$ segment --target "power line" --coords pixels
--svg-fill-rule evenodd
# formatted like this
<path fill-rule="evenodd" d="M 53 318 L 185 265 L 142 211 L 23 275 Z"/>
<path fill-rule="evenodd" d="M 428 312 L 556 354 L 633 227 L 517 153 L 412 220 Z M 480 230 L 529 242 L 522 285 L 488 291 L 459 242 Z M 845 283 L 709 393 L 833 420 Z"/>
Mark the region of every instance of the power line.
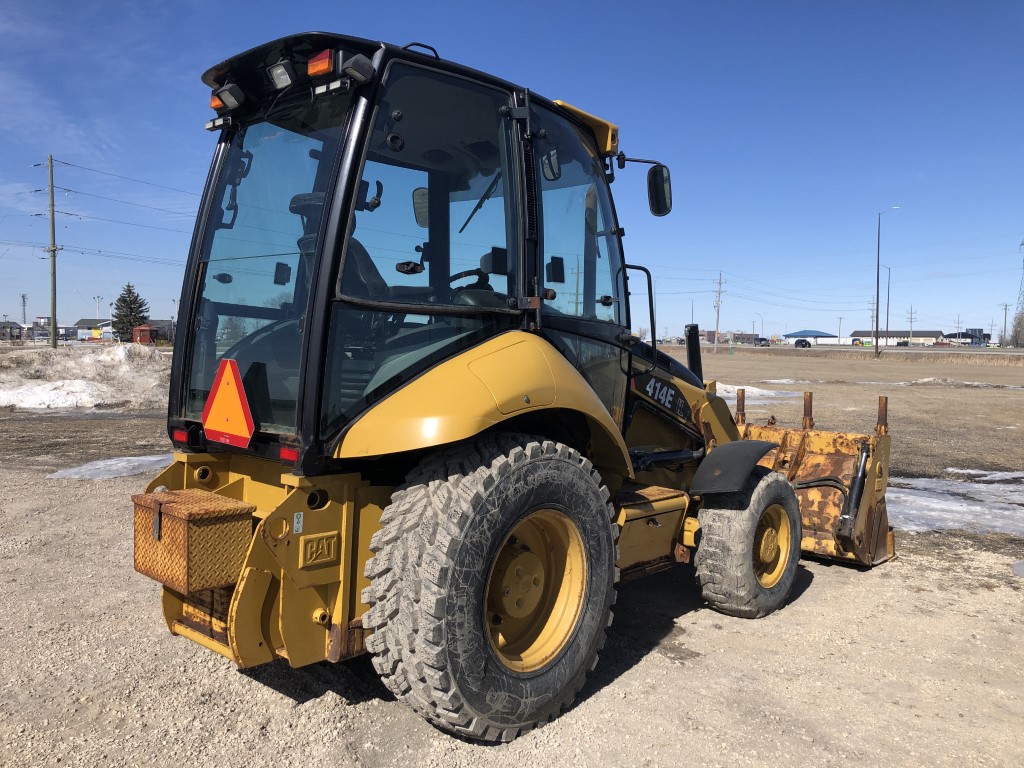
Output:
<path fill-rule="evenodd" d="M 128 205 L 185 217 L 193 217 L 194 214 L 177 211 L 118 199 L 79 191 L 67 188 L 56 186 L 55 189 L 66 192 L 109 201 L 121 204 Z M 44 190 L 32 190 L 36 193 Z"/>
<path fill-rule="evenodd" d="M 115 258 L 138 261 L 183 266 L 183 262 L 174 260 L 123 252 L 107 251 L 82 246 L 66 245 L 62 248 L 68 252 L 107 258 Z M 33 249 L 46 249 L 47 245 L 43 243 L 0 241 L 0 244 L 8 244 Z"/>
<path fill-rule="evenodd" d="M 86 219 L 137 227 L 153 229 L 170 232 L 191 235 L 192 233 L 188 231 L 156 226 L 122 221 L 93 216 L 72 212 L 68 212 L 57 210 L 56 213 L 77 217 L 81 219 Z"/>
<path fill-rule="evenodd" d="M 90 249 L 77 248 L 70 246 L 64 246 L 64 251 L 93 257 L 106 258 L 139 262 L 183 267 L 185 263 L 169 259 L 165 259 L 157 257 L 152 257 L 114 252 L 107 252 Z"/>
<path fill-rule="evenodd" d="M 835 302 L 820 302 L 813 300 L 803 300 L 786 297 L 776 297 L 793 303 L 782 303 L 766 299 L 764 294 L 753 295 L 733 290 L 731 294 L 735 297 L 744 298 L 759 304 L 803 311 L 812 311 L 819 312 L 824 311 L 831 312 L 836 310 L 847 311 L 856 311 L 864 309 L 862 305 L 839 305 Z M 801 306 L 801 303 L 827 304 L 823 307 Z"/>
<path fill-rule="evenodd" d="M 61 160 L 53 160 L 63 165 L 80 169 L 132 182 L 180 193 L 199 197 L 199 193 L 179 189 L 129 177 L 79 165 Z"/>

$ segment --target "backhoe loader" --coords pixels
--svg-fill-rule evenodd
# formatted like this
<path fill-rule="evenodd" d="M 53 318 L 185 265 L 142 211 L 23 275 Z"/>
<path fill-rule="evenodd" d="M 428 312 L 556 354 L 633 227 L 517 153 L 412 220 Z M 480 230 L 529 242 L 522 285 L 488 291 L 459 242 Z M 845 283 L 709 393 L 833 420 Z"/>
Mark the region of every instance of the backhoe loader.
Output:
<path fill-rule="evenodd" d="M 231 58 L 204 73 L 214 113 L 206 125 L 218 138 L 192 240 L 182 294 L 167 415 L 175 460 L 134 501 L 135 568 L 162 584 L 162 609 L 169 629 L 247 668 L 284 658 L 293 667 L 369 654 L 386 687 L 439 729 L 482 741 L 506 741 L 557 716 L 573 702 L 604 644 L 618 582 L 691 560 L 708 606 L 729 615 L 759 618 L 785 605 L 802 552 L 868 566 L 893 556 L 885 507 L 889 441 L 883 412 L 874 435 L 816 432 L 808 409 L 802 429 L 747 425 L 741 399 L 736 416 L 703 375 L 697 327 L 687 327 L 685 363 L 630 334 L 629 287 L 650 299 L 651 273 L 625 262 L 610 186 L 616 172 L 646 162 L 650 212 L 660 217 L 672 209 L 669 170 L 658 162 L 633 160 L 620 151 L 617 126 L 565 103 L 448 61 L 421 43 L 400 47 L 330 33 L 287 36 Z"/>

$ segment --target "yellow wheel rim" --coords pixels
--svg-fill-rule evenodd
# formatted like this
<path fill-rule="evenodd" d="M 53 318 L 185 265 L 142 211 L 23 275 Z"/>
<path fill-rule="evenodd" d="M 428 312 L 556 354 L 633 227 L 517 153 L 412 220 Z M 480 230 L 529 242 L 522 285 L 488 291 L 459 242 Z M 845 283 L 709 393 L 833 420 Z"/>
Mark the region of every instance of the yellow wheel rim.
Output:
<path fill-rule="evenodd" d="M 559 655 L 571 637 L 581 614 L 586 592 L 586 560 L 583 540 L 575 524 L 563 513 L 556 510 L 544 509 L 531 513 L 517 525 L 503 543 L 489 573 L 485 593 L 485 621 L 491 646 L 500 661 L 512 671 L 526 673 L 541 669 Z"/>
<path fill-rule="evenodd" d="M 792 533 L 788 514 L 783 506 L 776 504 L 767 508 L 760 517 L 754 537 L 752 554 L 755 576 L 762 587 L 768 589 L 774 587 L 780 580 L 786 568 L 790 555 Z"/>

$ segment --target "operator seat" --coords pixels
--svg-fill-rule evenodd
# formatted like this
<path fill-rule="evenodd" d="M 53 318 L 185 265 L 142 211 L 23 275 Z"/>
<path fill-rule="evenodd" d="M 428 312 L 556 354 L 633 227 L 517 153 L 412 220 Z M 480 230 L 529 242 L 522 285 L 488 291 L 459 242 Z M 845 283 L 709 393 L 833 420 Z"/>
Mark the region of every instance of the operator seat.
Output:
<path fill-rule="evenodd" d="M 389 296 L 388 285 L 381 275 L 365 247 L 356 239 L 350 236 L 345 254 L 341 287 L 341 294 L 358 298 L 366 298 L 374 300 L 387 300 Z"/>

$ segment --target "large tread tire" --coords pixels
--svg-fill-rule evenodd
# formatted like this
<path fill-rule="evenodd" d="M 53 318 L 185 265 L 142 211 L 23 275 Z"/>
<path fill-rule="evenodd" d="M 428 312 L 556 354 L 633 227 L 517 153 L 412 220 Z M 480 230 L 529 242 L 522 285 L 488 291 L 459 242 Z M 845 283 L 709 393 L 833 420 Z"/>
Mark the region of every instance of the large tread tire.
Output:
<path fill-rule="evenodd" d="M 607 490 L 590 462 L 569 446 L 539 438 L 498 434 L 445 449 L 423 461 L 396 491 L 370 544 L 373 554 L 364 571 L 372 584 L 361 593 L 369 607 L 362 625 L 373 632 L 365 642 L 385 686 L 430 722 L 448 732 L 483 741 L 507 741 L 558 716 L 574 700 L 603 647 L 615 597 L 618 528 Z M 568 518 L 578 531 L 585 555 L 585 593 L 572 631 L 551 661 L 523 674 L 503 664 L 489 638 L 484 594 L 499 551 L 517 525 L 542 509 L 553 509 Z"/>
<path fill-rule="evenodd" d="M 694 562 L 703 597 L 713 609 L 729 615 L 745 618 L 761 618 L 781 608 L 791 592 L 796 576 L 801 549 L 802 526 L 798 500 L 791 484 L 782 474 L 758 466 L 740 492 L 715 498 L 711 508 L 702 509 L 698 514 L 701 538 Z M 763 521 L 771 516 L 788 531 L 778 538 L 778 565 L 767 566 L 760 559 L 758 533 L 763 530 Z"/>

